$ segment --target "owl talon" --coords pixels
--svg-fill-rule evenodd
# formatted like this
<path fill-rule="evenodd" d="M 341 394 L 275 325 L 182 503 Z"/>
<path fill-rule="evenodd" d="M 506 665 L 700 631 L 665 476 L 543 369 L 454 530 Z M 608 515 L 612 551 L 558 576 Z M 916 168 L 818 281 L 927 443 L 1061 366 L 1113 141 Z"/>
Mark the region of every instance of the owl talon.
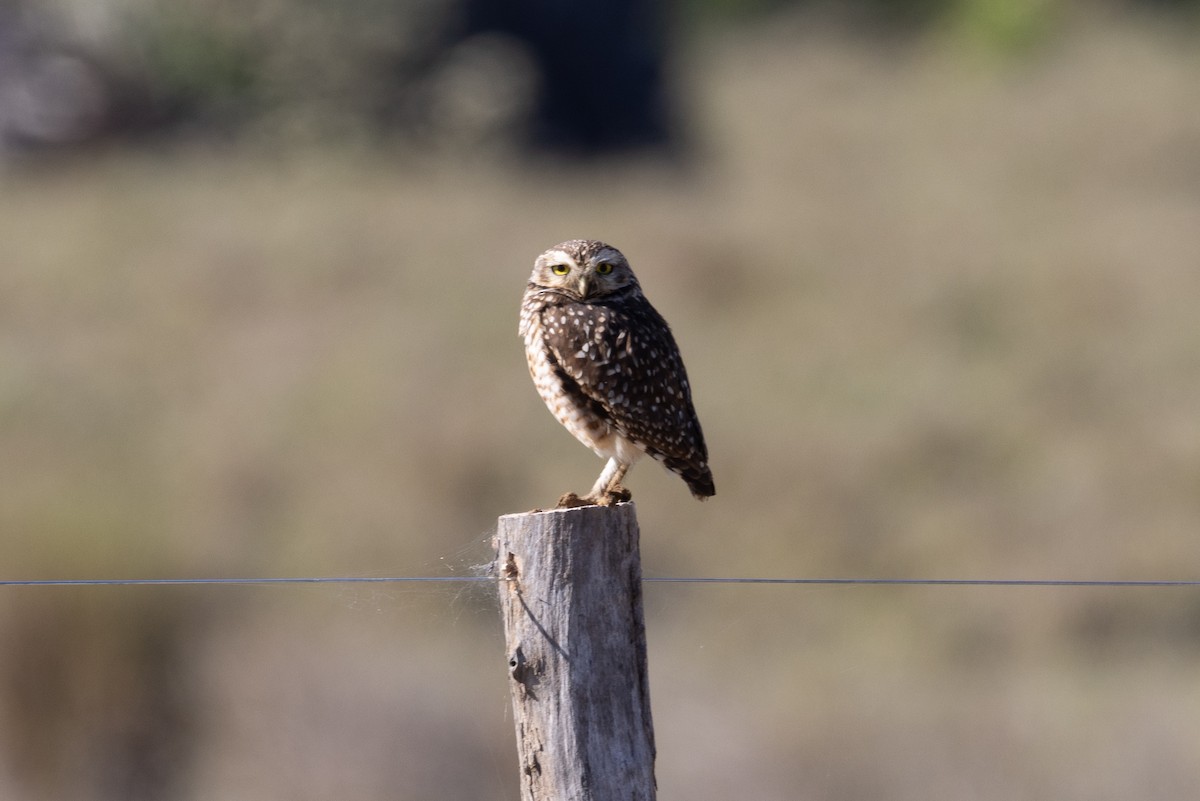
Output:
<path fill-rule="evenodd" d="M 597 505 L 604 506 L 612 506 L 624 502 L 629 502 L 632 498 L 632 494 L 630 490 L 620 485 L 614 485 L 601 496 L 596 502 Z"/>
<path fill-rule="evenodd" d="M 560 497 L 555 508 L 575 508 L 584 506 L 593 505 L 595 502 L 588 498 L 581 498 L 575 493 L 569 492 Z"/>

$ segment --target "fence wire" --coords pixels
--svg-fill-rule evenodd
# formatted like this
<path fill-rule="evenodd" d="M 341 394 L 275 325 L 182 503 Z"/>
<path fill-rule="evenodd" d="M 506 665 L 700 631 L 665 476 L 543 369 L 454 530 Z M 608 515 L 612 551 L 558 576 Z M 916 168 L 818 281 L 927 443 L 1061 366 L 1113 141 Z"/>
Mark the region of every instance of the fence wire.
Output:
<path fill-rule="evenodd" d="M 799 577 L 643 577 L 643 583 L 760 585 L 861 585 L 1047 587 L 1099 587 L 1122 588 L 1153 587 L 1200 587 L 1200 579 L 1134 580 L 1016 579 L 912 578 L 882 578 L 860 577 L 836 578 Z M 499 581 L 496 576 L 397 576 L 377 577 L 353 576 L 275 577 L 139 578 L 115 579 L 16 579 L 0 580 L 0 587 L 68 587 L 147 586 L 245 585 L 354 584 L 381 583 L 446 583 Z"/>

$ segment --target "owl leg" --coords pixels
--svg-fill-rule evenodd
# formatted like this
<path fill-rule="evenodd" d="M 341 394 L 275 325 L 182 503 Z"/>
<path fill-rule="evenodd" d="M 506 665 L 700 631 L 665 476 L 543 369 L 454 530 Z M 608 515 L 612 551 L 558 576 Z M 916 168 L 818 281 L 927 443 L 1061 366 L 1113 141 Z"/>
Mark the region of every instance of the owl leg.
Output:
<path fill-rule="evenodd" d="M 630 463 L 621 461 L 616 458 L 610 458 L 588 496 L 589 500 L 593 503 L 604 506 L 609 506 L 619 502 L 631 500 L 631 493 L 627 489 L 621 486 L 620 482 L 630 467 Z"/>

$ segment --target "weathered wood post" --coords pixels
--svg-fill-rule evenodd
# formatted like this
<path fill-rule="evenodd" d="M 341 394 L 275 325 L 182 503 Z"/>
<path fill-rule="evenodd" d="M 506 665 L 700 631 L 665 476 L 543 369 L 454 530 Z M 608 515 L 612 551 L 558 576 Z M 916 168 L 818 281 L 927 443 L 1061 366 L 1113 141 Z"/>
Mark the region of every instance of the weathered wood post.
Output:
<path fill-rule="evenodd" d="M 501 609 L 504 622 L 511 691 L 520 762 L 522 801 L 654 801 L 656 793 L 654 769 L 655 750 L 649 696 L 638 531 L 634 504 L 626 503 L 610 507 L 595 506 L 502 516 L 494 540 Z"/>

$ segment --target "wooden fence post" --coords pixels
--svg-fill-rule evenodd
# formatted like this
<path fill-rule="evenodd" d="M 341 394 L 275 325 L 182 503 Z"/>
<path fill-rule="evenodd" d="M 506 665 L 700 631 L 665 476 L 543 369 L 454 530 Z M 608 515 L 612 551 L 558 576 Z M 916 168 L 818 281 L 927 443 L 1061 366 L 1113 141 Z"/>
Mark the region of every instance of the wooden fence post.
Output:
<path fill-rule="evenodd" d="M 654 769 L 655 749 L 649 697 L 638 531 L 634 504 L 626 503 L 610 507 L 595 506 L 502 516 L 494 540 L 501 609 L 504 622 L 511 691 L 520 762 L 522 801 L 654 801 L 656 792 Z"/>

